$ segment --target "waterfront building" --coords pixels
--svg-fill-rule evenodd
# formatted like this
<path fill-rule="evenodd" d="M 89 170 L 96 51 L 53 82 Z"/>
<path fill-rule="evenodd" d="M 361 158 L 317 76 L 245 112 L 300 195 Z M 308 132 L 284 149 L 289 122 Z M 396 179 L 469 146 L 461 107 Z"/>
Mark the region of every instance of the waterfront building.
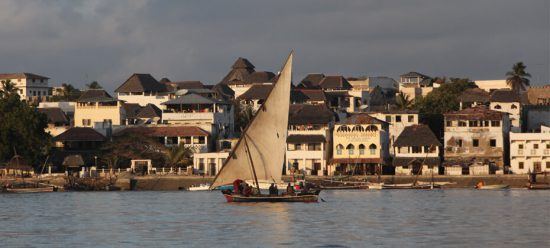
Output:
<path fill-rule="evenodd" d="M 509 86 L 505 79 L 500 79 L 498 80 L 475 80 L 474 82 L 479 88 L 484 90 L 487 92 L 491 92 L 495 90 L 504 89 L 511 89 L 511 86 Z"/>
<path fill-rule="evenodd" d="M 406 95 L 412 100 L 418 97 L 424 97 L 433 90 L 432 82 L 432 78 L 426 75 L 416 72 L 410 72 L 400 75 L 399 87 L 399 91 L 404 93 Z"/>
<path fill-rule="evenodd" d="M 106 130 L 121 125 L 125 125 L 124 120 L 126 119 L 125 112 L 122 101 L 113 98 L 105 91 L 101 89 L 91 89 L 86 91 L 79 97 L 75 106 L 74 123 L 74 127 L 88 127 Z"/>
<path fill-rule="evenodd" d="M 404 128 L 404 129 L 395 141 L 393 145 L 396 151 L 393 160 L 393 164 L 395 168 L 395 175 L 431 175 L 432 172 L 436 176 L 439 172 L 439 167 L 441 160 L 439 156 L 440 148 L 442 145 L 427 125 L 412 125 Z"/>
<path fill-rule="evenodd" d="M 38 108 L 60 108 L 70 120 L 74 120 L 74 114 L 75 110 L 76 102 L 61 101 L 57 102 L 40 102 L 38 106 Z"/>
<path fill-rule="evenodd" d="M 531 172 L 550 172 L 550 132 L 531 133 L 510 133 L 510 171 L 515 174 L 525 174 Z"/>
<path fill-rule="evenodd" d="M 49 78 L 44 76 L 38 75 L 37 74 L 22 72 L 24 73 L 0 73 L 0 81 L 9 80 L 14 84 L 21 99 L 26 100 L 36 100 L 40 101 L 44 98 L 51 95 L 50 91 L 49 82 Z"/>
<path fill-rule="evenodd" d="M 445 164 L 449 166 L 458 166 L 467 167 L 478 162 L 489 165 L 492 171 L 501 170 L 508 164 L 508 148 L 510 125 L 507 113 L 491 110 L 482 106 L 469 108 L 444 114 L 444 121 L 445 125 L 444 132 L 444 145 L 445 149 L 444 154 L 445 160 Z"/>
<path fill-rule="evenodd" d="M 196 126 L 205 130 L 215 136 L 222 137 L 229 137 L 233 135 L 234 123 L 234 112 L 232 104 L 229 102 L 213 98 L 203 96 L 193 93 L 189 93 L 162 103 L 164 107 L 162 111 L 162 124 Z"/>
<path fill-rule="evenodd" d="M 238 98 L 242 94 L 248 90 L 254 85 L 259 84 L 265 84 L 269 85 L 273 84 L 276 80 L 276 76 L 273 72 L 265 71 L 256 71 L 254 66 L 249 60 L 245 58 L 239 57 L 234 63 L 231 70 L 218 84 L 224 85 L 229 87 L 233 92 L 233 97 Z"/>
<path fill-rule="evenodd" d="M 126 81 L 115 90 L 118 99 L 126 102 L 127 103 L 131 103 L 138 104 L 143 107 L 149 104 L 153 104 L 162 109 L 164 106 L 160 104 L 167 101 L 170 99 L 170 93 L 166 85 L 159 82 L 152 76 L 149 74 L 141 74 L 135 73 L 129 77 Z"/>
<path fill-rule="evenodd" d="M 64 132 L 70 127 L 70 123 L 69 119 L 65 114 L 60 108 L 38 108 L 37 111 L 46 115 L 48 120 L 48 125 L 45 131 L 51 135 L 53 137 L 54 137 Z"/>
<path fill-rule="evenodd" d="M 371 116 L 365 113 L 352 113 L 346 120 L 336 123 L 333 132 L 333 150 L 331 163 L 334 167 L 332 169 L 341 174 L 352 174 L 373 173 L 378 165 L 385 165 L 389 155 L 389 144 L 388 123 Z"/>
<path fill-rule="evenodd" d="M 419 124 L 419 118 L 418 111 L 412 110 L 384 110 L 382 111 L 378 111 L 366 112 L 370 115 L 378 119 L 383 120 L 389 124 L 389 145 L 390 149 L 389 152 L 392 156 L 396 153 L 393 145 L 394 142 L 400 135 L 405 128 L 411 126 Z"/>
<path fill-rule="evenodd" d="M 172 125 L 168 126 L 164 125 L 154 125 L 150 126 L 129 126 L 113 134 L 116 136 L 121 136 L 125 134 L 137 134 L 156 139 L 161 143 L 168 147 L 183 145 L 192 148 L 194 152 L 208 152 L 211 142 L 209 139 L 210 134 L 206 131 L 196 126 L 182 126 Z"/>
<path fill-rule="evenodd" d="M 511 131 L 517 132 L 521 132 L 521 111 L 522 107 L 519 95 L 515 92 L 511 90 L 502 89 L 498 90 L 495 90 L 491 93 L 490 98 L 490 109 L 492 110 L 505 112 L 509 114 L 509 118 L 511 127 Z"/>
<path fill-rule="evenodd" d="M 286 161 L 286 165 L 283 169 L 283 174 L 288 174 L 292 171 L 298 172 L 302 172 L 308 175 L 314 175 L 325 176 L 329 174 L 327 166 L 327 162 L 330 156 L 331 133 L 335 120 L 335 114 L 325 105 L 291 104 L 289 111 L 289 122 L 287 142 Z"/>
<path fill-rule="evenodd" d="M 73 127 L 68 129 L 64 132 L 53 138 L 53 141 L 56 142 L 56 148 L 53 149 L 50 156 L 49 162 L 60 170 L 64 167 L 63 163 L 67 157 L 78 155 L 82 157 L 83 163 L 86 167 L 94 166 L 98 163 L 97 158 L 100 154 L 99 149 L 107 139 L 103 134 L 92 128 L 86 127 Z"/>
<path fill-rule="evenodd" d="M 223 166 L 224 163 L 231 151 L 238 141 L 235 137 L 231 139 L 220 139 L 216 141 L 216 147 L 215 151 L 208 152 L 194 153 L 193 158 L 193 174 L 215 176 Z"/>

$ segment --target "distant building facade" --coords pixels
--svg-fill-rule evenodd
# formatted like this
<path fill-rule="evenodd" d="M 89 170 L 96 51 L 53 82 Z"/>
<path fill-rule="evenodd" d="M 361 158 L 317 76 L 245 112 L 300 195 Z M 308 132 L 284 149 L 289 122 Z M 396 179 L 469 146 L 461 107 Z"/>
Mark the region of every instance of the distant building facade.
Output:
<path fill-rule="evenodd" d="M 47 77 L 31 73 L 0 73 L 0 81 L 9 80 L 14 84 L 17 89 L 18 94 L 20 95 L 21 99 L 27 100 L 38 99 L 45 97 L 50 96 L 49 78 Z"/>
<path fill-rule="evenodd" d="M 404 128 L 403 132 L 399 135 L 395 141 L 394 146 L 396 150 L 395 156 L 393 160 L 396 175 L 431 175 L 432 173 L 436 176 L 439 172 L 439 166 L 441 161 L 439 156 L 440 148 L 442 145 L 427 125 L 412 125 Z"/>
<path fill-rule="evenodd" d="M 530 133 L 512 133 L 510 135 L 510 171 L 515 174 L 525 174 L 531 172 L 550 172 L 550 132 Z"/>

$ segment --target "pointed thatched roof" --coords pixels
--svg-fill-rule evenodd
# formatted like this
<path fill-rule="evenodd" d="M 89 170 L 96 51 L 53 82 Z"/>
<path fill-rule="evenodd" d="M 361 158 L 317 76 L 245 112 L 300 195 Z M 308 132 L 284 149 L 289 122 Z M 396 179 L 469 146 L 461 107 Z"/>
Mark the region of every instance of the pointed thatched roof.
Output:
<path fill-rule="evenodd" d="M 115 92 L 120 93 L 143 92 L 166 92 L 167 88 L 165 84 L 158 82 L 154 77 L 149 74 L 141 74 L 135 73 L 128 78 L 124 83 L 115 90 Z"/>

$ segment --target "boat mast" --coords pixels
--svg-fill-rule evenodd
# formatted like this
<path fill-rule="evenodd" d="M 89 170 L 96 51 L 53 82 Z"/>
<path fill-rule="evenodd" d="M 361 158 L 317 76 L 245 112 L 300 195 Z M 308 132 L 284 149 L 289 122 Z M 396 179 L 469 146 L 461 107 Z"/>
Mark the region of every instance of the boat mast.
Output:
<path fill-rule="evenodd" d="M 252 168 L 253 175 L 256 186 L 259 192 L 260 190 L 260 189 L 257 177 L 256 172 L 252 159 L 246 136 L 244 133 L 243 138 L 245 142 L 245 145 L 249 160 L 250 164 Z"/>

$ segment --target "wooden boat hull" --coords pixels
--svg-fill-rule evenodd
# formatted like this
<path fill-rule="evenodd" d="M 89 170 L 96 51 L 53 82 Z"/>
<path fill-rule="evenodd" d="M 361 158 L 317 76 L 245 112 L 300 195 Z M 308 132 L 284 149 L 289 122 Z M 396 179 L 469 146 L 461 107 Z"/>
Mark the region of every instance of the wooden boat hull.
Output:
<path fill-rule="evenodd" d="M 288 196 L 271 196 L 267 195 L 255 196 L 248 196 L 229 194 L 224 194 L 224 196 L 228 202 L 318 202 L 318 195 L 312 194 L 302 195 Z"/>
<path fill-rule="evenodd" d="M 38 188 L 8 188 L 4 189 L 4 192 L 7 193 L 37 193 L 54 192 L 56 188 L 52 187 L 40 187 Z"/>
<path fill-rule="evenodd" d="M 437 185 L 433 185 L 433 188 L 431 184 L 421 184 L 417 185 L 409 184 L 384 184 L 383 186 L 382 184 L 382 189 L 426 189 L 439 188 L 441 187 Z"/>
<path fill-rule="evenodd" d="M 550 190 L 550 185 L 548 184 L 529 184 L 527 187 L 527 189 L 532 190 Z"/>
<path fill-rule="evenodd" d="M 344 190 L 361 189 L 367 189 L 370 187 L 367 185 L 351 185 L 349 186 L 321 186 L 320 188 L 323 190 Z"/>
<path fill-rule="evenodd" d="M 484 185 L 482 186 L 477 186 L 474 188 L 481 190 L 493 190 L 504 189 L 508 189 L 509 187 L 509 185 Z"/>

